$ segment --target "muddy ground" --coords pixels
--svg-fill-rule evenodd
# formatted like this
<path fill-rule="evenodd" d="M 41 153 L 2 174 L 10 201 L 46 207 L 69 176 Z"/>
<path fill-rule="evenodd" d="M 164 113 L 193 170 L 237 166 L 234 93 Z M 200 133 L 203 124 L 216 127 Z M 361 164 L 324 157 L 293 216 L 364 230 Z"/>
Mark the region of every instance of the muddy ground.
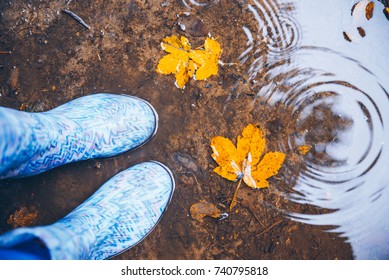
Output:
<path fill-rule="evenodd" d="M 269 179 L 270 188 L 257 190 L 242 186 L 238 194 L 238 204 L 225 220 L 206 217 L 202 223 L 191 218 L 189 210 L 191 205 L 202 200 L 212 202 L 223 212 L 227 212 L 237 183 L 225 180 L 211 171 L 217 166 L 211 157 L 210 138 L 219 134 L 234 140 L 248 123 L 256 123 L 266 132 L 268 150 L 277 150 L 277 141 L 293 131 L 293 121 L 282 106 L 260 108 L 254 105 L 250 87 L 246 87 L 245 69 L 238 65 L 219 67 L 219 73 L 206 81 L 190 81 L 183 91 L 174 86 L 174 76 L 159 75 L 155 70 L 159 60 L 164 54 L 160 47 L 161 40 L 166 36 L 185 35 L 194 46 L 201 46 L 208 32 L 218 38 L 223 50 L 221 61 L 236 62 L 240 53 L 244 51 L 246 38 L 242 30 L 246 1 L 215 1 L 204 7 L 194 7 L 190 10 L 180 0 L 146 1 L 119 0 L 115 1 L 38 1 L 0 1 L 0 50 L 5 53 L 0 54 L 0 105 L 24 111 L 37 112 L 49 110 L 76 98 L 99 92 L 122 93 L 138 96 L 151 102 L 159 113 L 160 120 L 158 134 L 145 147 L 111 158 L 85 161 L 67 165 L 33 177 L 0 181 L 0 234 L 19 225 L 8 218 L 21 210 L 30 214 L 28 222 L 32 225 L 43 225 L 57 221 L 79 205 L 112 176 L 134 164 L 149 160 L 160 160 L 172 169 L 176 180 L 176 189 L 171 203 L 160 224 L 142 243 L 118 256 L 114 259 L 352 259 L 351 247 L 342 238 L 321 228 L 295 222 L 286 217 L 280 209 L 286 209 L 301 213 L 320 211 L 306 205 L 292 205 L 284 195 L 293 191 L 291 183 L 302 167 L 301 156 L 294 151 L 288 151 L 285 163 L 276 177 Z M 66 8 L 79 15 L 91 28 L 87 29 L 61 11 Z M 239 83 L 243 89 L 239 95 L 231 94 L 231 88 Z M 182 31 L 177 23 L 183 20 L 192 28 Z M 198 27 L 199 19 L 204 25 Z M 286 170 L 295 170 L 292 174 Z M 190 11 L 189 17 L 184 13 Z"/>

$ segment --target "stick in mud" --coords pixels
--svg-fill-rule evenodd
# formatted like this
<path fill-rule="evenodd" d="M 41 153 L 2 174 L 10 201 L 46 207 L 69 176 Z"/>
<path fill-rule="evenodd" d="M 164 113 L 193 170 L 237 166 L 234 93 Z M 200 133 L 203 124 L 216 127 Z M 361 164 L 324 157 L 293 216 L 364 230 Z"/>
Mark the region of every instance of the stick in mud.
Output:
<path fill-rule="evenodd" d="M 87 29 L 90 29 L 90 26 L 86 24 L 84 20 L 80 17 L 74 13 L 66 9 L 62 10 L 62 12 L 68 15 L 75 20 L 80 24 Z"/>

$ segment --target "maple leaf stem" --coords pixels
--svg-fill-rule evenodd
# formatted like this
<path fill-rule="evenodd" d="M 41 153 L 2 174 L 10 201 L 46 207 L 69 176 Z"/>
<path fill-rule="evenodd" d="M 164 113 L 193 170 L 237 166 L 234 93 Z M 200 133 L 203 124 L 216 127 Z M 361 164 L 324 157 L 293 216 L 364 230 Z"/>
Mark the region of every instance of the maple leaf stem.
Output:
<path fill-rule="evenodd" d="M 233 208 L 236 204 L 236 199 L 239 187 L 241 186 L 241 183 L 243 178 L 241 178 L 238 183 L 238 184 L 234 193 L 234 195 L 229 208 L 230 212 L 231 212 Z"/>

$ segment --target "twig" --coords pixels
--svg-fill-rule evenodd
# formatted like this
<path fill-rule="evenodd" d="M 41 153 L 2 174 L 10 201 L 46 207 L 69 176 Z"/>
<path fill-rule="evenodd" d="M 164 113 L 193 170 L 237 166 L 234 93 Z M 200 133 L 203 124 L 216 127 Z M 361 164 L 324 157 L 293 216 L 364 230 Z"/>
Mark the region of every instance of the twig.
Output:
<path fill-rule="evenodd" d="M 0 51 L 0 54 L 4 55 L 5 54 L 11 54 L 11 51 Z"/>
<path fill-rule="evenodd" d="M 23 31 L 28 29 L 32 29 L 34 27 L 28 26 L 30 27 L 26 27 L 22 28 L 14 33 L 15 35 L 18 34 Z"/>
<path fill-rule="evenodd" d="M 80 17 L 74 13 L 66 9 L 62 10 L 62 12 L 68 15 L 75 20 L 84 27 L 89 30 L 90 28 L 90 26 L 86 24 L 84 20 Z"/>
<path fill-rule="evenodd" d="M 242 177 L 239 181 L 238 186 L 237 186 L 233 197 L 229 208 L 230 212 L 231 212 L 233 208 L 236 204 L 236 201 L 237 193 L 242 181 Z"/>
<path fill-rule="evenodd" d="M 266 227 L 255 214 L 249 207 L 245 207 L 250 213 L 259 224 L 264 228 Z"/>
<path fill-rule="evenodd" d="M 278 225 L 283 221 L 283 218 L 280 218 L 280 219 L 276 221 L 276 222 L 266 229 L 255 236 L 257 237 L 271 230 Z"/>

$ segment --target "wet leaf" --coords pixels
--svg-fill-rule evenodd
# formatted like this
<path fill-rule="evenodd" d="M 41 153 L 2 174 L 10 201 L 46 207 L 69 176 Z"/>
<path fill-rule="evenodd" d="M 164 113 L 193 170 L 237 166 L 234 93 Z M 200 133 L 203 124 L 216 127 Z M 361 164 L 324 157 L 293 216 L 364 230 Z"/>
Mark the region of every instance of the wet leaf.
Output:
<path fill-rule="evenodd" d="M 213 151 L 211 156 L 219 165 L 214 170 L 215 173 L 229 180 L 234 181 L 242 178 L 247 185 L 253 188 L 263 188 L 268 187 L 268 183 L 267 179 L 277 174 L 283 163 L 285 158 L 285 154 L 280 152 L 269 152 L 263 155 L 266 145 L 266 141 L 260 129 L 250 123 L 249 125 L 244 128 L 241 136 L 238 137 L 237 142 L 237 148 L 229 139 L 219 136 L 213 137 L 211 141 L 211 147 Z"/>
<path fill-rule="evenodd" d="M 365 11 L 365 15 L 367 20 L 370 20 L 372 18 L 374 9 L 374 3 L 375 2 L 371 1 L 366 5 Z"/>
<path fill-rule="evenodd" d="M 358 32 L 362 38 L 366 36 L 366 34 L 365 30 L 361 27 L 357 27 Z"/>
<path fill-rule="evenodd" d="M 305 155 L 310 151 L 311 147 L 312 146 L 307 145 L 303 145 L 298 147 L 297 148 L 298 152 L 302 155 Z"/>
<path fill-rule="evenodd" d="M 192 218 L 199 221 L 199 222 L 203 222 L 203 218 L 207 216 L 213 217 L 214 218 L 218 218 L 222 215 L 219 209 L 213 204 L 209 202 L 203 201 L 201 201 L 191 205 L 190 209 L 190 213 Z"/>
<path fill-rule="evenodd" d="M 351 42 L 352 41 L 349 35 L 345 32 L 343 32 L 343 36 L 346 41 Z"/>
<path fill-rule="evenodd" d="M 38 211 L 35 207 L 30 209 L 24 206 L 17 210 L 12 214 L 10 216 L 6 222 L 14 228 L 22 227 L 29 226 L 31 226 L 36 220 L 38 215 Z"/>
<path fill-rule="evenodd" d="M 175 85 L 179 88 L 184 88 L 190 77 L 198 80 L 203 80 L 218 73 L 218 61 L 222 51 L 219 43 L 214 39 L 210 38 L 206 38 L 203 48 L 192 50 L 187 38 L 182 35 L 180 39 L 176 36 L 172 36 L 170 37 L 166 37 L 161 44 L 162 49 L 169 53 L 163 57 L 159 62 L 157 68 L 158 73 L 167 75 L 170 74 L 174 74 L 176 79 Z"/>

